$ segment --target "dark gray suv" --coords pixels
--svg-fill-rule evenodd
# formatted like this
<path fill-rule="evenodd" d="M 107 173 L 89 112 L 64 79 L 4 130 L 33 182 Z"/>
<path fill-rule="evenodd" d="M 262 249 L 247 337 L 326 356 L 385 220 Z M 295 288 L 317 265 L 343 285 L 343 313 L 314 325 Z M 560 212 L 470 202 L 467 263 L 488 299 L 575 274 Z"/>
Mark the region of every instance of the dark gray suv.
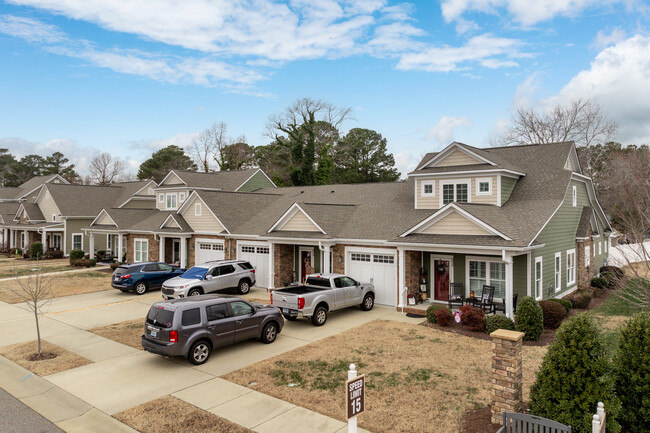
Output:
<path fill-rule="evenodd" d="M 147 316 L 141 341 L 143 348 L 151 353 L 167 356 L 186 356 L 191 363 L 198 365 L 205 363 L 213 349 L 245 340 L 256 338 L 267 344 L 273 342 L 281 331 L 285 321 L 277 308 L 269 305 L 250 303 L 241 298 L 225 295 L 209 294 L 159 302 L 152 305 Z"/>

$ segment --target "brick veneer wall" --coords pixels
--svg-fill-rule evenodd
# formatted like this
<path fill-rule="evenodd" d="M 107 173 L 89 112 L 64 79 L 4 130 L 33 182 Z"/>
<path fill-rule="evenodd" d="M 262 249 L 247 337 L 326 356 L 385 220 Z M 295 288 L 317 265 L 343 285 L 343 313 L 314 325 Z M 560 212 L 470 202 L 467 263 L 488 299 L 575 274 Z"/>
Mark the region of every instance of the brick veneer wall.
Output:
<path fill-rule="evenodd" d="M 577 277 L 577 281 L 578 289 L 587 289 L 591 287 L 590 281 L 593 276 L 594 260 L 594 243 L 591 237 L 592 233 L 591 227 L 589 227 L 587 233 L 588 239 L 578 242 L 576 255 Z M 590 268 L 585 267 L 585 247 L 590 246 Z"/>
<path fill-rule="evenodd" d="M 148 240 L 148 260 L 153 261 L 157 261 L 159 257 L 159 241 L 153 237 L 155 235 L 133 234 L 126 234 L 126 261 L 130 263 L 135 260 L 134 255 L 134 243 L 135 239 L 144 239 Z"/>
<path fill-rule="evenodd" d="M 294 245 L 278 244 L 273 245 L 274 259 L 274 287 L 279 288 L 284 287 L 285 282 L 290 282 L 292 270 L 294 272 Z"/>
<path fill-rule="evenodd" d="M 422 252 L 418 251 L 405 251 L 405 273 L 406 285 L 408 288 L 408 293 L 412 294 L 419 290 L 419 271 L 422 265 Z"/>

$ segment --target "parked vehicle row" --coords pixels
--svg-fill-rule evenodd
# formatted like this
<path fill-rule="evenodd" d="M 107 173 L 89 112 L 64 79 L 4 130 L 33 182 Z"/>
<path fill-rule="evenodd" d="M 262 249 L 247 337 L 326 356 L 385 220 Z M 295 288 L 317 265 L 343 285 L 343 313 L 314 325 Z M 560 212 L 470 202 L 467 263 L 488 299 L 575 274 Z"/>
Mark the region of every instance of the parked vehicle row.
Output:
<path fill-rule="evenodd" d="M 113 271 L 111 283 L 112 287 L 120 290 L 125 293 L 131 291 L 140 296 L 149 290 L 156 289 L 160 289 L 163 283 L 170 279 L 184 274 L 186 270 L 165 263 L 157 262 L 146 262 L 142 263 L 137 263 L 120 265 Z"/>

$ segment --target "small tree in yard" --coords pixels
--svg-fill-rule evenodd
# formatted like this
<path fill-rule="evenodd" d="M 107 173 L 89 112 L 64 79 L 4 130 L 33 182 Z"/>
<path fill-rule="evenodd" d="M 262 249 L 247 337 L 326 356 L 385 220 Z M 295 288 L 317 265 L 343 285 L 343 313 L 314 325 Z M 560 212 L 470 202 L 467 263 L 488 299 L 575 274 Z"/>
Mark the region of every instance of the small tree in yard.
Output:
<path fill-rule="evenodd" d="M 621 404 L 614 391 L 614 382 L 602 335 L 590 313 L 584 313 L 566 322 L 560 327 L 543 360 L 530 394 L 531 399 L 529 409 L 532 414 L 551 419 L 564 424 L 571 425 L 575 433 L 590 433 L 592 429 L 592 416 L 598 402 L 604 402 L 607 414 L 607 433 L 617 433 L 621 430 L 617 420 Z"/>
<path fill-rule="evenodd" d="M 25 302 L 34 314 L 37 334 L 37 355 L 39 359 L 43 357 L 43 353 L 41 347 L 41 338 L 39 321 L 39 317 L 44 307 L 52 298 L 52 287 L 53 279 L 51 276 L 45 277 L 42 271 L 40 260 L 37 260 L 34 266 L 34 271 L 26 276 L 18 277 L 15 278 L 19 288 L 10 290 L 15 294 L 24 302 Z"/>

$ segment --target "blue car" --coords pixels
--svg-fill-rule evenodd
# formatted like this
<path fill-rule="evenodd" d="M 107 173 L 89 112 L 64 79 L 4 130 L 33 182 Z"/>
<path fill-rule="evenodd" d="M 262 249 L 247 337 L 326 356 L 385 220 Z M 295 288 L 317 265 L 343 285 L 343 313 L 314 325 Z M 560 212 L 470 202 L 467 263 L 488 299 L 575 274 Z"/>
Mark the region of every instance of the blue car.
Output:
<path fill-rule="evenodd" d="M 111 283 L 112 287 L 120 290 L 123 292 L 132 291 L 137 295 L 141 295 L 150 289 L 160 289 L 164 281 L 183 274 L 186 270 L 161 262 L 145 262 L 141 263 L 122 264 L 113 271 Z"/>

